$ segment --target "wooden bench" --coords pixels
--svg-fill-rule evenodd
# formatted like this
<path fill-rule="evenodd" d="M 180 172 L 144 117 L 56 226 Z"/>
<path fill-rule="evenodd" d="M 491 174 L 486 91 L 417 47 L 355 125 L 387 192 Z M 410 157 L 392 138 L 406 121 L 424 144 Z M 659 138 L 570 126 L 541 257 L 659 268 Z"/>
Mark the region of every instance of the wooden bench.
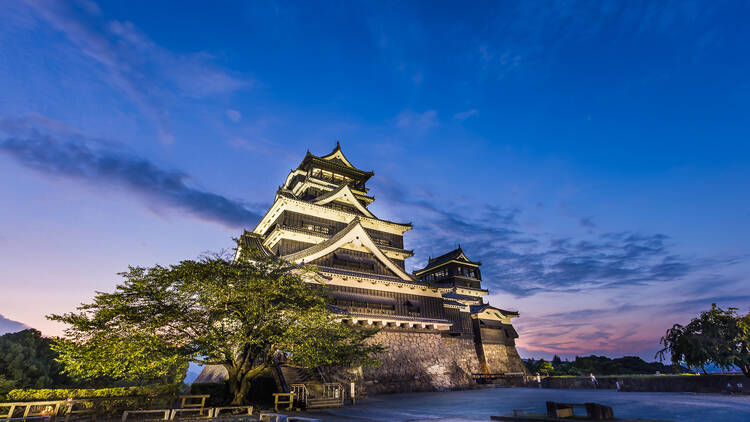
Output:
<path fill-rule="evenodd" d="M 279 410 L 279 406 L 288 406 L 286 410 L 291 411 L 293 406 L 294 399 L 295 393 L 273 393 L 274 399 L 274 410 L 278 412 Z"/>
<path fill-rule="evenodd" d="M 581 404 L 571 403 L 558 403 L 550 401 L 546 401 L 547 415 L 548 417 L 559 418 L 569 418 L 574 416 L 574 408 L 582 408 L 586 410 L 587 418 L 590 420 L 602 420 L 613 419 L 614 417 L 613 409 L 611 407 L 595 403 L 591 403 L 589 402 Z"/>
<path fill-rule="evenodd" d="M 180 407 L 172 410 L 169 419 L 172 420 L 176 419 L 177 415 L 181 413 L 198 412 L 199 417 L 212 418 L 213 409 L 207 408 L 205 406 L 206 401 L 211 395 L 180 395 Z"/>
<path fill-rule="evenodd" d="M 212 418 L 217 418 L 222 411 L 229 410 L 247 410 L 247 415 L 252 415 L 253 407 L 254 406 L 243 406 L 240 405 L 236 406 L 228 406 L 216 407 L 212 409 L 214 411 L 210 414 Z"/>
<path fill-rule="evenodd" d="M 21 402 L 0 403 L 0 408 L 9 408 L 8 413 L 4 414 L 0 414 L 0 420 L 10 421 L 11 420 L 20 418 L 12 418 L 17 408 L 24 408 L 22 419 L 37 418 L 44 418 L 48 417 L 52 420 L 57 415 L 64 402 L 65 401 L 60 400 L 56 401 Z M 43 407 L 39 410 L 33 410 L 38 407 Z"/>

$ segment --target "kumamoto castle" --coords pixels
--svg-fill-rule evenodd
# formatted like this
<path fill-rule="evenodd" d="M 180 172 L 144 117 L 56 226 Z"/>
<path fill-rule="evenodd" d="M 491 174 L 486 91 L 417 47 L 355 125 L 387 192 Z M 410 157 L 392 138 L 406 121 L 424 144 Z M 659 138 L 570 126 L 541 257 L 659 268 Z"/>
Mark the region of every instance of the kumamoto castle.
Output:
<path fill-rule="evenodd" d="M 379 219 L 367 208 L 374 200 L 365 184 L 375 173 L 357 168 L 344 156 L 339 143 L 328 155 L 317 156 L 308 152 L 297 168 L 291 172 L 277 192 L 273 204 L 252 232 L 245 232 L 241 237 L 240 248 L 254 248 L 261 253 L 294 263 L 316 265 L 331 290 L 333 302 L 344 322 L 382 328 L 374 339 L 389 349 L 381 358 L 383 365 L 376 368 L 363 368 L 357 375 L 369 393 L 380 393 L 461 388 L 473 385 L 476 374 L 525 374 L 524 365 L 515 348 L 516 333 L 511 321 L 519 313 L 494 307 L 482 298 L 489 293 L 482 286 L 481 263 L 470 259 L 460 247 L 429 260 L 426 267 L 409 273 L 405 270 L 405 260 L 413 255 L 413 251 L 404 249 L 403 235 L 412 229 L 412 225 Z M 218 381 L 223 378 L 223 368 L 207 366 L 196 382 Z M 305 379 L 295 368 L 282 368 L 281 372 L 290 384 Z"/>

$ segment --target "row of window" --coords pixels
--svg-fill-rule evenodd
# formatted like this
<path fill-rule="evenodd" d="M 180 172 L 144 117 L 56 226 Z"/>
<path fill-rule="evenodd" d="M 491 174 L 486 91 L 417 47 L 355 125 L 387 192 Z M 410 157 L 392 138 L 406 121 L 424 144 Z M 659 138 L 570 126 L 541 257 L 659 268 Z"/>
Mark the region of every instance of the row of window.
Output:
<path fill-rule="evenodd" d="M 461 275 L 474 278 L 478 278 L 478 270 L 477 272 L 474 268 L 466 267 L 456 267 L 455 270 L 457 275 Z"/>
<path fill-rule="evenodd" d="M 391 241 L 386 239 L 376 238 L 374 236 L 373 240 L 375 243 L 381 246 L 391 246 L 392 244 L 392 242 Z"/>
<path fill-rule="evenodd" d="M 395 312 L 395 305 L 391 304 L 384 304 L 363 302 L 340 299 L 334 299 L 334 305 L 344 308 L 348 308 L 352 310 L 363 312 L 367 311 L 372 312 L 376 311 L 378 312 L 389 313 Z M 408 314 L 418 314 L 420 311 L 420 306 L 407 300 L 405 304 Z"/>
<path fill-rule="evenodd" d="M 356 180 L 344 175 L 316 168 L 313 168 L 311 172 L 311 176 L 324 180 L 331 181 L 335 183 L 345 182 L 352 185 L 355 185 Z M 361 186 L 357 186 L 355 187 L 361 188 Z"/>
<path fill-rule="evenodd" d="M 321 226 L 316 224 L 308 223 L 304 223 L 302 227 L 306 230 L 317 233 L 326 234 L 327 236 L 330 232 L 330 228 L 329 227 Z"/>
<path fill-rule="evenodd" d="M 439 270 L 421 277 L 421 281 L 433 281 L 441 279 L 450 276 L 449 269 L 444 267 Z M 473 268 L 461 267 L 455 267 L 454 274 L 452 275 L 457 275 L 474 278 L 478 278 L 478 271 Z"/>

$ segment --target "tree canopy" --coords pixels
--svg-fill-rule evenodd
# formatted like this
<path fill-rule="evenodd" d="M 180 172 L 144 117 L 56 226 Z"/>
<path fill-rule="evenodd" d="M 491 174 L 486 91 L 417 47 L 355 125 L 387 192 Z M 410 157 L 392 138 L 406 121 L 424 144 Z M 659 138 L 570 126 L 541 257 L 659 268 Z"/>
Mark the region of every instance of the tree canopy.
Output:
<path fill-rule="evenodd" d="M 689 367 L 701 368 L 705 374 L 705 366 L 710 363 L 727 370 L 738 367 L 746 376 L 750 377 L 750 312 L 746 315 L 739 315 L 736 308 L 721 309 L 713 303 L 711 310 L 702 313 L 685 326 L 676 324 L 666 332 L 665 336 L 660 341 L 665 347 L 656 354 L 662 359 L 668 353 L 673 363 L 685 362 Z"/>
<path fill-rule="evenodd" d="M 597 356 L 593 355 L 584 357 L 576 356 L 574 360 L 570 361 L 566 360 L 564 361 L 556 354 L 551 362 L 553 368 L 549 370 L 549 375 L 556 376 L 564 376 L 568 375 L 583 376 L 593 373 L 597 375 L 620 375 L 643 374 L 653 374 L 658 371 L 665 374 L 683 372 L 681 367 L 673 365 L 665 365 L 659 362 L 647 362 L 639 357 L 633 356 L 627 356 L 613 359 L 605 356 Z M 527 367 L 531 373 L 544 373 L 541 369 L 542 362 L 549 363 L 542 360 L 527 359 L 526 363 Z"/>
<path fill-rule="evenodd" d="M 229 374 L 228 384 L 235 403 L 244 402 L 251 378 L 281 357 L 298 366 L 309 367 L 332 365 L 366 365 L 379 364 L 373 355 L 383 351 L 382 347 L 367 340 L 377 332 L 343 324 L 330 309 L 324 285 L 313 282 L 314 269 L 295 266 L 280 260 L 252 256 L 250 250 L 244 250 L 236 261 L 219 256 L 207 256 L 197 260 L 187 260 L 171 266 L 133 267 L 120 275 L 125 279 L 112 293 L 97 292 L 92 304 L 82 304 L 76 312 L 48 317 L 69 324 L 64 338 L 57 339 L 53 347 L 58 352 L 68 374 L 78 378 L 110 377 L 131 380 L 168 376 L 191 362 L 223 365 Z"/>
<path fill-rule="evenodd" d="M 54 360 L 59 356 L 51 348 L 52 339 L 42 337 L 40 332 L 34 329 L 28 329 L 18 332 L 5 334 L 0 337 L 0 394 L 3 394 L 13 388 L 47 388 L 66 385 L 70 385 L 72 381 L 66 376 L 61 373 L 62 365 Z"/>

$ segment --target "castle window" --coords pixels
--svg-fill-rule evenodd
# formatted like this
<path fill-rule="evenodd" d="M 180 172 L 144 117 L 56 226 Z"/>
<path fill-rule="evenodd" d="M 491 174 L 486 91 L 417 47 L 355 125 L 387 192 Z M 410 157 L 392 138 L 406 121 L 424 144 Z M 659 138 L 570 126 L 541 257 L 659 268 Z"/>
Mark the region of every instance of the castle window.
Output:
<path fill-rule="evenodd" d="M 449 276 L 447 268 L 443 268 L 437 271 L 432 274 L 435 278 L 436 279 L 438 279 Z"/>
<path fill-rule="evenodd" d="M 373 241 L 377 244 L 381 246 L 391 246 L 391 242 L 389 240 L 378 238 L 373 238 Z"/>
<path fill-rule="evenodd" d="M 311 231 L 317 233 L 325 234 L 329 234 L 330 229 L 327 227 L 322 226 L 310 223 L 305 223 L 304 228 L 309 231 Z"/>
<path fill-rule="evenodd" d="M 420 311 L 420 307 L 418 302 L 414 302 L 409 300 L 406 300 L 405 305 L 409 313 L 419 313 Z"/>

